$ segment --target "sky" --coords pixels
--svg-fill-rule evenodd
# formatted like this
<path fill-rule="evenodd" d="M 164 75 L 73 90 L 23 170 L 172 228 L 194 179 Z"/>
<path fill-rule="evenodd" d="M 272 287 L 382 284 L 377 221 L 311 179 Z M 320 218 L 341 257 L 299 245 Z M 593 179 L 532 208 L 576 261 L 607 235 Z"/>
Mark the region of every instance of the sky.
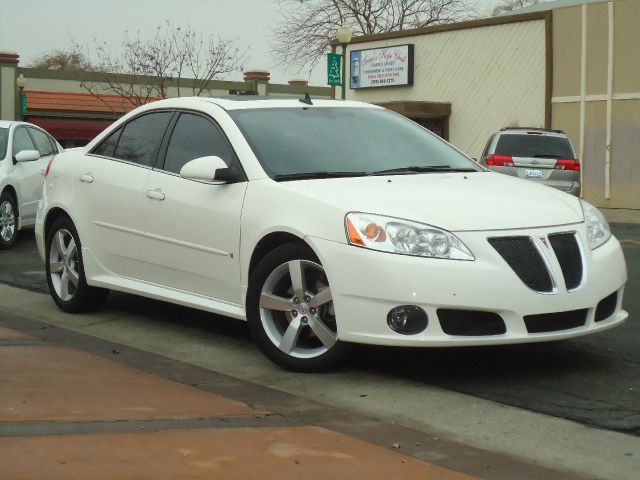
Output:
<path fill-rule="evenodd" d="M 241 49 L 249 49 L 245 68 L 267 70 L 271 73 L 271 83 L 286 83 L 289 79 L 299 78 L 309 80 L 311 85 L 324 85 L 326 81 L 326 63 L 320 63 L 313 71 L 295 66 L 286 67 L 275 63 L 270 52 L 271 28 L 277 19 L 278 10 L 275 0 L 18 0 L 0 0 L 0 51 L 17 52 L 20 56 L 20 66 L 26 66 L 40 55 L 55 49 L 68 50 L 73 42 L 92 46 L 94 39 L 105 43 L 113 51 L 117 51 L 122 43 L 125 30 L 131 33 L 139 31 L 141 36 L 151 36 L 156 28 L 168 20 L 177 25 L 190 25 L 194 30 L 207 36 L 212 32 L 228 38 L 237 38 Z M 488 12 L 501 0 L 466 0 L 476 4 L 479 10 Z M 229 80 L 242 80 L 242 74 L 238 72 L 225 78 Z"/>

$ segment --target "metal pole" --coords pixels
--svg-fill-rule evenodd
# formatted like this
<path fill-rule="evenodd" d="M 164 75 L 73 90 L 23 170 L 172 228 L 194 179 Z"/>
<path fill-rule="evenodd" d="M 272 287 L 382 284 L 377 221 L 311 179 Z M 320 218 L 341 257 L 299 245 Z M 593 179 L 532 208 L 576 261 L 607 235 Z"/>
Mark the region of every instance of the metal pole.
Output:
<path fill-rule="evenodd" d="M 346 96 L 346 52 L 347 44 L 341 44 L 342 46 L 342 78 L 341 93 L 341 97 L 344 101 L 345 100 Z"/>

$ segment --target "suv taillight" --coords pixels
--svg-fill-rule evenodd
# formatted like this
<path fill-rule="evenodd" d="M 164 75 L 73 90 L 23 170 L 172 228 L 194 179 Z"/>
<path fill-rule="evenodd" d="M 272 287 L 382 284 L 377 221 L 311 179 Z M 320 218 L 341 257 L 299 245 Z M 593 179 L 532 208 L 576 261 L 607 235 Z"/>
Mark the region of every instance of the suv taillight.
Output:
<path fill-rule="evenodd" d="M 53 161 L 55 157 L 54 155 L 49 161 L 44 171 L 44 177 L 46 178 L 50 171 L 52 166 Z"/>
<path fill-rule="evenodd" d="M 512 156 L 500 155 L 493 154 L 486 157 L 486 162 L 487 166 L 499 166 L 514 167 Z"/>
<path fill-rule="evenodd" d="M 558 159 L 555 165 L 555 169 L 563 170 L 578 171 L 580 170 L 580 163 L 578 159 Z"/>

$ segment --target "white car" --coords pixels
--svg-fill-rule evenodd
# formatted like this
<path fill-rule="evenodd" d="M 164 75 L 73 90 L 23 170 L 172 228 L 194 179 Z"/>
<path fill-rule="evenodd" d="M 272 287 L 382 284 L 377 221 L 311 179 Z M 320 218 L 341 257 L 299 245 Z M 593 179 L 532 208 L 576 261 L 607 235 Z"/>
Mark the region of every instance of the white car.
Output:
<path fill-rule="evenodd" d="M 397 114 L 366 103 L 328 100 L 235 97 L 168 99 L 140 107 L 119 120 L 85 147 L 56 157 L 48 171 L 36 226 L 38 249 L 45 262 L 51 296 L 63 311 L 76 312 L 100 306 L 111 288 L 246 320 L 259 347 L 273 362 L 292 370 L 315 371 L 332 367 L 343 359 L 350 343 L 424 347 L 503 344 L 563 339 L 608 329 L 623 322 L 628 315 L 621 307 L 627 273 L 622 251 L 599 210 L 573 196 L 529 182 L 488 171 L 427 130 Z"/>
<path fill-rule="evenodd" d="M 63 149 L 48 133 L 36 126 L 26 122 L 6 121 L 0 121 L 0 249 L 7 249 L 15 243 L 18 231 L 26 227 L 32 227 L 35 223 L 37 207 L 42 195 L 43 171 L 49 160 Z"/>

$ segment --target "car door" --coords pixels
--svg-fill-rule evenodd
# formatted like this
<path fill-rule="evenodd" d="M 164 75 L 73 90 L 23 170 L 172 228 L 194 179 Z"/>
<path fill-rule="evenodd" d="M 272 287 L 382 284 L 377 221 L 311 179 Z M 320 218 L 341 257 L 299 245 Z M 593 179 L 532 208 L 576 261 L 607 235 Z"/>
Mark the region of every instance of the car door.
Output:
<path fill-rule="evenodd" d="M 41 156 L 41 158 L 33 162 L 37 167 L 37 191 L 36 200 L 39 201 L 42 195 L 43 174 L 47 164 L 59 151 L 57 143 L 52 137 L 45 132 L 33 126 L 27 126 L 27 129 L 35 145 Z"/>
<path fill-rule="evenodd" d="M 26 162 L 14 163 L 11 174 L 14 185 L 18 193 L 20 205 L 18 206 L 19 214 L 23 223 L 32 223 L 35 219 L 37 210 L 37 206 L 42 194 L 42 185 L 43 181 L 41 160 L 35 160 Z M 20 125 L 15 128 L 13 133 L 12 154 L 14 156 L 21 151 L 28 150 L 38 150 L 26 126 Z"/>
<path fill-rule="evenodd" d="M 145 235 L 151 240 L 145 252 L 149 267 L 146 271 L 148 280 L 163 286 L 236 304 L 240 303 L 240 277 L 239 264 L 240 220 L 242 204 L 247 186 L 246 181 L 230 184 L 214 184 L 181 178 L 179 174 L 181 167 L 192 159 L 213 155 L 221 157 L 228 166 L 232 166 L 241 171 L 237 158 L 229 142 L 221 129 L 210 117 L 190 112 L 181 112 L 170 135 L 163 147 L 160 164 L 148 177 L 145 189 L 146 198 Z"/>
<path fill-rule="evenodd" d="M 84 248 L 89 249 L 96 260 L 108 271 L 123 277 L 138 279 L 144 277 L 143 271 L 145 267 L 142 253 L 147 247 L 145 243 L 143 221 L 148 206 L 143 192 L 146 181 L 156 160 L 158 149 L 174 112 L 168 111 L 158 111 L 143 114 L 131 120 L 112 133 L 83 158 L 76 171 L 74 198 L 74 210 Z"/>

